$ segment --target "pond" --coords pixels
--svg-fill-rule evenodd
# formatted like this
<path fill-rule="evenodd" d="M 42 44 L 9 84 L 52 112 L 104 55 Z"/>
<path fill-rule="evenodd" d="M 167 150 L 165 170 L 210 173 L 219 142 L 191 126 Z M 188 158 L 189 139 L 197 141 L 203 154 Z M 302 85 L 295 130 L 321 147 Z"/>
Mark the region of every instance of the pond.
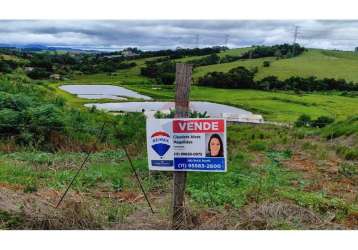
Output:
<path fill-rule="evenodd" d="M 98 109 L 107 111 L 118 112 L 122 111 L 127 112 L 132 112 L 155 111 L 162 111 L 172 109 L 174 109 L 174 102 L 123 102 L 119 103 L 100 103 L 102 104 L 97 103 L 85 104 L 86 107 L 96 106 Z M 190 104 L 190 110 L 199 112 L 203 113 L 206 112 L 211 117 L 221 117 L 223 113 L 233 113 L 241 115 L 251 115 L 252 113 L 248 111 L 238 108 L 226 105 L 208 102 L 192 101 Z"/>
<path fill-rule="evenodd" d="M 79 98 L 94 99 L 104 99 L 104 98 L 108 99 L 119 100 L 128 100 L 124 97 L 128 97 L 135 98 L 146 100 L 151 100 L 152 98 L 148 96 L 142 95 L 136 92 L 122 87 L 110 85 L 63 85 L 58 88 L 63 90 L 72 94 L 76 94 Z"/>
<path fill-rule="evenodd" d="M 152 100 L 152 98 L 148 96 L 142 95 L 134 91 L 122 87 L 110 85 L 63 85 L 59 88 L 81 98 L 92 99 L 104 99 L 102 98 L 117 100 L 127 100 L 127 97 L 136 98 L 146 100 Z M 175 105 L 174 102 L 155 102 L 144 101 L 142 102 L 131 102 L 109 103 L 95 103 L 85 104 L 86 107 L 90 107 L 95 106 L 101 110 L 116 112 L 132 112 L 155 111 L 167 111 L 170 109 L 174 109 Z M 202 113 L 206 112 L 211 117 L 222 117 L 224 113 L 240 115 L 252 115 L 251 112 L 238 108 L 226 105 L 202 101 L 192 101 L 190 104 L 190 110 Z"/>

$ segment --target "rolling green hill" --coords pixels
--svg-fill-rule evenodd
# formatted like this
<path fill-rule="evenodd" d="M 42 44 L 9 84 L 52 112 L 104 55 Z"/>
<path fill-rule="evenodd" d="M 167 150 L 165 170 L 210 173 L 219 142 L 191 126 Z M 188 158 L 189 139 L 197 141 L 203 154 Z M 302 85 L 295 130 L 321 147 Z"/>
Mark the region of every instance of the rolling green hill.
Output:
<path fill-rule="evenodd" d="M 204 75 L 209 72 L 215 71 L 226 72 L 233 68 L 240 66 L 248 67 L 248 68 L 257 66 L 259 69 L 255 79 L 261 79 L 267 76 L 273 75 L 282 80 L 294 76 L 308 77 L 309 76 L 316 76 L 319 78 L 329 78 L 344 79 L 350 81 L 358 82 L 358 53 L 350 52 L 325 50 L 309 49 L 301 55 L 293 58 L 277 60 L 273 58 L 263 58 L 248 60 L 242 60 L 224 64 L 199 67 L 194 70 L 194 79 Z M 271 66 L 266 68 L 262 66 L 262 61 L 271 61 Z"/>
<path fill-rule="evenodd" d="M 194 69 L 193 76 L 194 80 L 210 72 L 227 72 L 231 69 L 240 66 L 248 68 L 258 67 L 258 72 L 255 79 L 261 79 L 267 76 L 273 75 L 282 80 L 286 79 L 292 76 L 299 76 L 303 77 L 314 76 L 318 78 L 329 78 L 344 79 L 350 81 L 358 82 L 358 53 L 351 52 L 311 49 L 309 49 L 301 55 L 293 58 L 277 60 L 273 57 L 240 60 L 229 63 L 225 63 L 198 67 Z M 140 75 L 140 68 L 144 66 L 145 61 L 152 60 L 156 58 L 144 58 L 130 61 L 137 63 L 136 67 L 130 69 L 120 70 L 115 75 L 101 74 L 76 76 L 75 79 L 78 82 L 108 82 L 124 84 L 150 83 L 149 79 Z M 221 58 L 226 55 L 237 56 L 249 50 L 251 48 L 240 48 L 225 51 L 218 54 Z M 205 56 L 194 56 L 174 60 L 177 62 L 186 62 L 204 57 Z M 263 67 L 263 61 L 271 61 L 271 67 Z"/>

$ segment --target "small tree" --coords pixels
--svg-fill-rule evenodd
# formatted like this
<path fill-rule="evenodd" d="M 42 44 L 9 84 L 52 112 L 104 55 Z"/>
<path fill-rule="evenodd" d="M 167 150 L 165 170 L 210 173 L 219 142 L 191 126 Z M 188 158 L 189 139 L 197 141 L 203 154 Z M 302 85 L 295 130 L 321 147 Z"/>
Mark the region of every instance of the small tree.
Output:
<path fill-rule="evenodd" d="M 296 120 L 295 125 L 297 127 L 307 127 L 311 126 L 311 117 L 309 115 L 303 114 Z"/>

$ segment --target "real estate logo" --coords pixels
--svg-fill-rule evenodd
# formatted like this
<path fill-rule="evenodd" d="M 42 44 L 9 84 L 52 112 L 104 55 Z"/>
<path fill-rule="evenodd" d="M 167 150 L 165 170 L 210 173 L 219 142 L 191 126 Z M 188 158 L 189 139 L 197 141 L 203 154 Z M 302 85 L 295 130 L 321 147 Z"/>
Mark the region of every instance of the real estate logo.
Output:
<path fill-rule="evenodd" d="M 151 146 L 156 153 L 161 157 L 162 157 L 167 153 L 170 148 L 170 135 L 164 131 L 155 131 L 151 136 Z"/>

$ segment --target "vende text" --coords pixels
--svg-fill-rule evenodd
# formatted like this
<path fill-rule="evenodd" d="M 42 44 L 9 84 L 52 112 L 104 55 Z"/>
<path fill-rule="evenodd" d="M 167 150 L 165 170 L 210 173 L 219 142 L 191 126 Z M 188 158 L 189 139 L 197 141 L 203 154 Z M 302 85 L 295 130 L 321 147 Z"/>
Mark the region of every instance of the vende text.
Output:
<path fill-rule="evenodd" d="M 220 119 L 216 119 L 218 120 L 194 120 L 196 121 L 190 120 L 174 120 L 173 123 L 173 132 L 176 133 L 223 133 L 224 131 L 224 120 Z"/>

